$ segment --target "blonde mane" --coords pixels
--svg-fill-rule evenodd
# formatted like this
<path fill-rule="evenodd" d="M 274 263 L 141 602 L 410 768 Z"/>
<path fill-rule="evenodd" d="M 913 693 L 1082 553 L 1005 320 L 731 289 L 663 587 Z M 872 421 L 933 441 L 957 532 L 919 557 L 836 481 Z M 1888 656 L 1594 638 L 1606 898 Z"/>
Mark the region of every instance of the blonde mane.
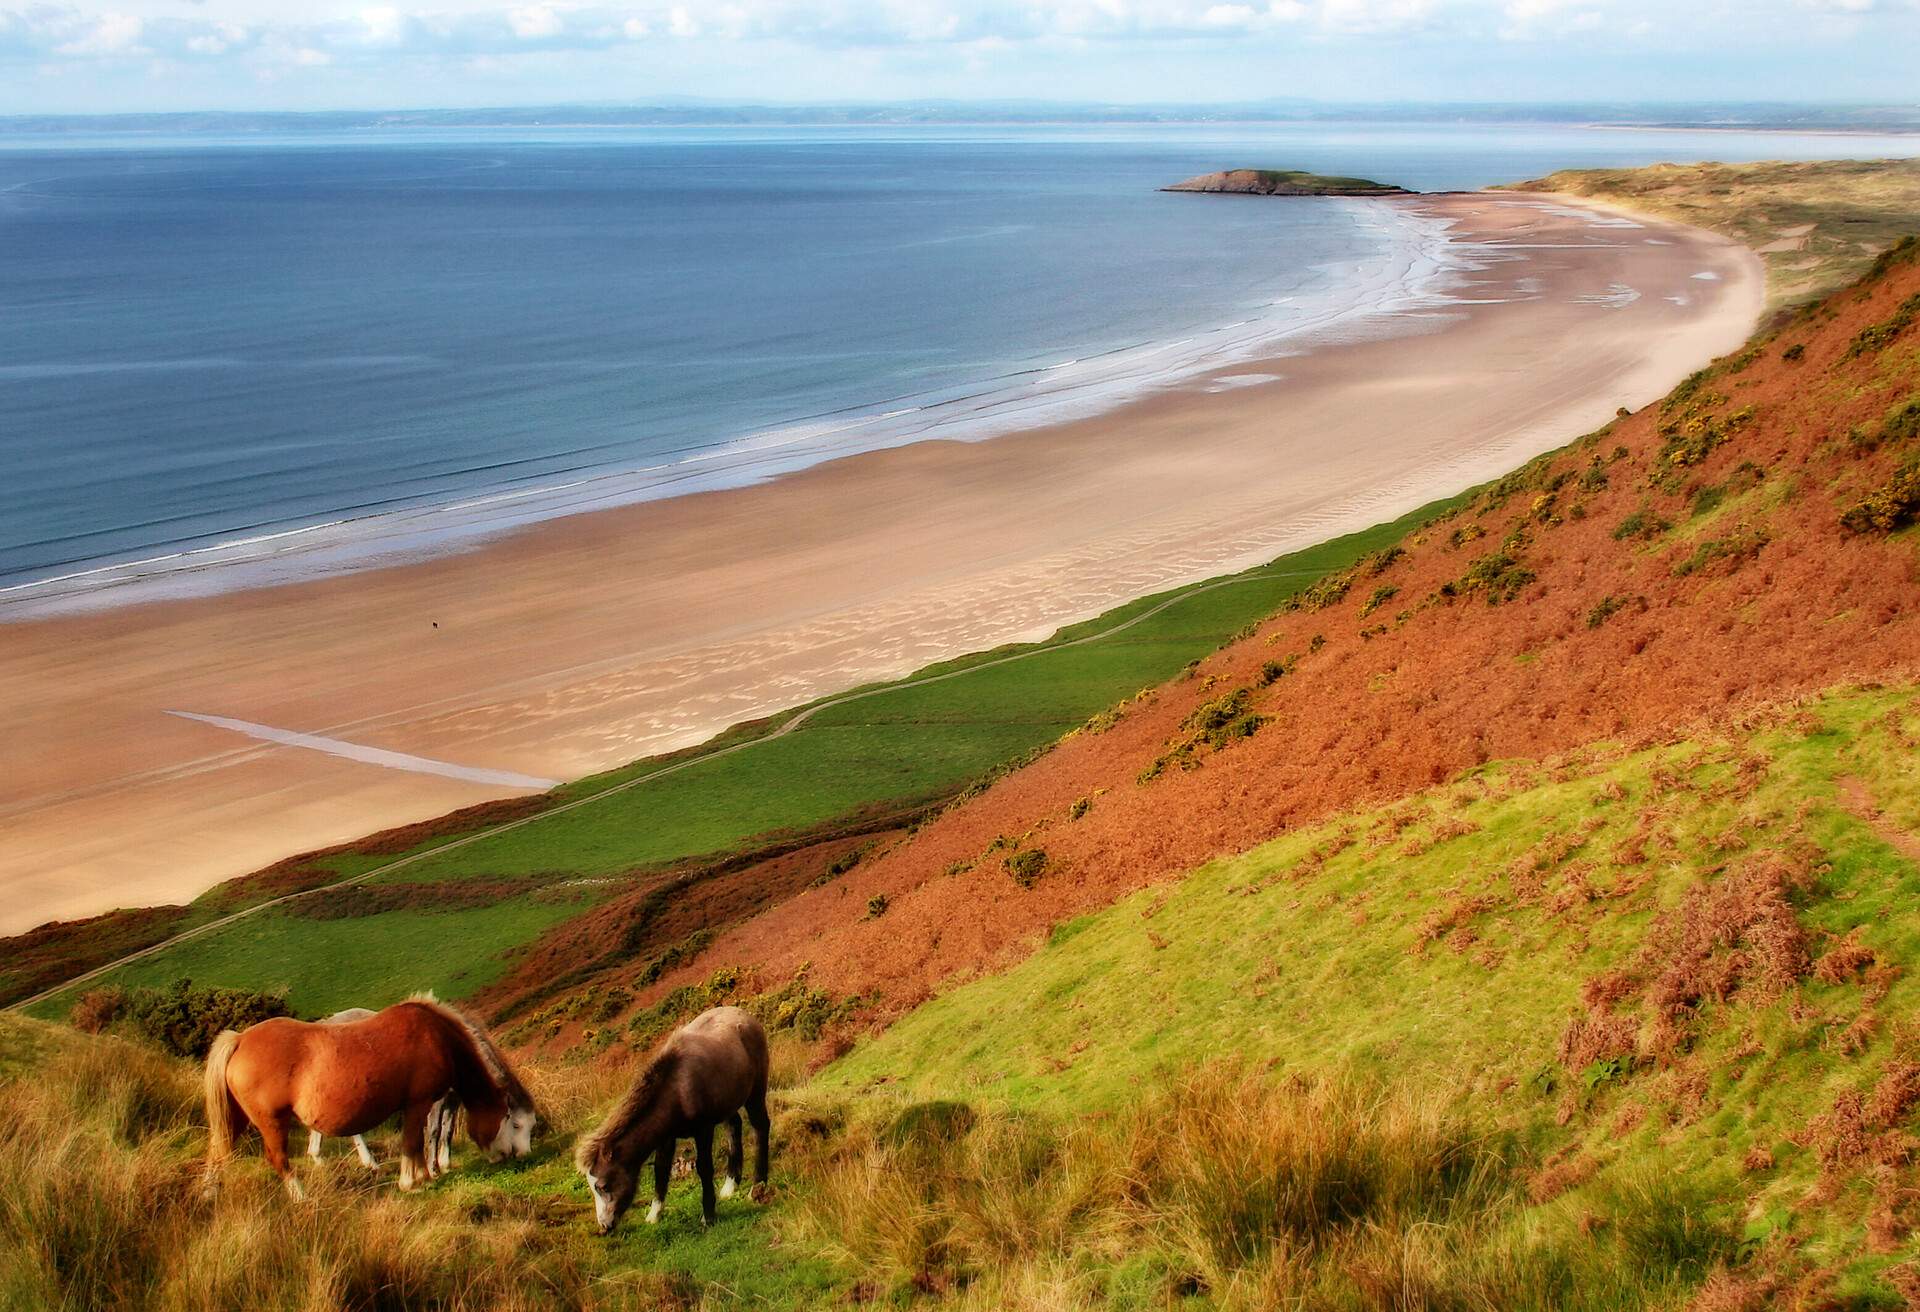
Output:
<path fill-rule="evenodd" d="M 510 1111 L 531 1111 L 535 1109 L 532 1097 L 485 1031 L 462 1011 L 441 1001 L 430 991 L 413 994 L 404 1001 L 430 1009 L 459 1028 L 467 1037 L 489 1076 L 505 1096 Z"/>

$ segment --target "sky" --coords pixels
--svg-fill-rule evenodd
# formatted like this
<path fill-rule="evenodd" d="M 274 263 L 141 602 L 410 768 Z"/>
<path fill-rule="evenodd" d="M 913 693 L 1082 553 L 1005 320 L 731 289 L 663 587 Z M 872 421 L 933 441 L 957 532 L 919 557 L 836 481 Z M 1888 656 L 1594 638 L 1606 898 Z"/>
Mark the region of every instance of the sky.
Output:
<path fill-rule="evenodd" d="M 758 102 L 1036 99 L 1199 104 L 1299 97 L 1333 101 L 1665 101 L 1761 100 L 1911 103 L 1920 96 L 1920 0 L 1062 0 L 1058 3 L 954 0 L 374 0 L 0 0 L 0 114 L 197 110 L 358 109 L 655 102 L 682 97 Z"/>

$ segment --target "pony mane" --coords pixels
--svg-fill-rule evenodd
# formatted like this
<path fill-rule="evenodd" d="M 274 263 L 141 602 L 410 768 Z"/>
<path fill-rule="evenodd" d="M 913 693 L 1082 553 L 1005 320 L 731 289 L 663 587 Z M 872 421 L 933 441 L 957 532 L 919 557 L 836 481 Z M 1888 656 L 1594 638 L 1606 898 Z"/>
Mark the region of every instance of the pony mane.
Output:
<path fill-rule="evenodd" d="M 462 1011 L 437 999 L 431 991 L 411 995 L 406 1002 L 429 1009 L 457 1027 L 466 1036 L 487 1073 L 506 1098 L 510 1111 L 534 1111 L 535 1107 L 532 1097 L 485 1031 Z"/>
<path fill-rule="evenodd" d="M 576 1164 L 584 1171 L 588 1170 L 592 1160 L 606 1143 L 628 1129 L 651 1108 L 663 1086 L 677 1067 L 678 1057 L 670 1041 L 649 1063 L 621 1100 L 594 1131 L 578 1140 L 575 1155 Z"/>

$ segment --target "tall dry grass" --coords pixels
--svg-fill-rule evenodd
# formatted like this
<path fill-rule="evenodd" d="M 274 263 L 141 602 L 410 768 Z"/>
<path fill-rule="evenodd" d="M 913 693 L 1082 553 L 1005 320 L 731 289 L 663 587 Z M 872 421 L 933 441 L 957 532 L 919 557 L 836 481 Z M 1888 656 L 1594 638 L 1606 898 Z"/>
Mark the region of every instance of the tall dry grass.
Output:
<path fill-rule="evenodd" d="M 1192 1298 L 1221 1309 L 1558 1309 L 1656 1306 L 1680 1293 L 1733 1251 L 1734 1235 L 1706 1200 L 1675 1187 L 1632 1189 L 1612 1216 L 1530 1206 L 1516 1181 L 1517 1149 L 1449 1101 L 1351 1080 L 1275 1082 L 1233 1064 L 1202 1067 L 1120 1114 L 1058 1123 L 1010 1114 L 976 1116 L 952 1104 L 910 1108 L 891 1119 L 872 1119 L 789 1141 L 805 1184 L 796 1193 L 796 1225 L 805 1237 L 892 1286 L 951 1292 L 959 1307 L 1050 1310 Z"/>
<path fill-rule="evenodd" d="M 310 1200 L 296 1205 L 258 1162 L 221 1172 L 218 1189 L 207 1188 L 197 1069 L 141 1045 L 98 1038 L 62 1051 L 31 1076 L 0 1086 L 0 1308 L 92 1312 L 210 1312 L 222 1308 L 313 1312 L 436 1309 L 489 1312 L 687 1305 L 643 1276 L 612 1284 L 590 1265 L 592 1251 L 570 1241 L 578 1215 L 546 1216 L 539 1201 L 502 1195 L 489 1200 L 483 1225 L 451 1206 L 422 1206 L 344 1161 L 300 1169 Z M 569 1115 L 602 1099 L 618 1074 L 583 1068 L 542 1088 Z"/>
<path fill-rule="evenodd" d="M 781 1241 L 835 1254 L 868 1290 L 978 1312 L 1179 1305 L 1223 1309 L 1601 1309 L 1668 1305 L 1733 1252 L 1733 1236 L 1708 1200 L 1669 1179 L 1633 1177 L 1583 1199 L 1532 1207 L 1516 1181 L 1517 1151 L 1451 1102 L 1354 1080 L 1284 1082 L 1227 1063 L 1201 1068 L 1120 1113 L 1065 1119 L 975 1110 L 959 1103 L 900 1104 L 787 1095 L 775 1121 Z M 611 1272 L 578 1207 L 546 1186 L 517 1193 L 508 1181 L 406 1198 L 344 1157 L 300 1168 L 309 1201 L 294 1204 L 257 1160 L 240 1160 L 207 1189 L 196 1067 L 139 1045 L 101 1037 L 59 1050 L 28 1077 L 0 1083 L 0 1309 L 120 1312 L 334 1312 L 693 1308 L 713 1301 L 683 1281 L 639 1270 Z M 631 1060 L 522 1066 L 562 1145 L 626 1088 Z M 808 1056 L 796 1047 L 777 1063 L 792 1080 Z"/>

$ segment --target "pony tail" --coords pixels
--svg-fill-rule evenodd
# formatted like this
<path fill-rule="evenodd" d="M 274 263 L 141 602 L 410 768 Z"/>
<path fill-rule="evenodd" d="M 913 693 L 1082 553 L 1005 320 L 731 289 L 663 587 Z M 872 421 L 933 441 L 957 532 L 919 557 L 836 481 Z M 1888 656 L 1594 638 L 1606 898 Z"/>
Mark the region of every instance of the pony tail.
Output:
<path fill-rule="evenodd" d="M 227 1067 L 241 1035 L 235 1030 L 224 1030 L 217 1035 L 209 1050 L 204 1080 L 205 1109 L 208 1127 L 208 1164 L 217 1165 L 230 1154 L 236 1135 L 239 1110 L 232 1099 L 227 1083 Z"/>

